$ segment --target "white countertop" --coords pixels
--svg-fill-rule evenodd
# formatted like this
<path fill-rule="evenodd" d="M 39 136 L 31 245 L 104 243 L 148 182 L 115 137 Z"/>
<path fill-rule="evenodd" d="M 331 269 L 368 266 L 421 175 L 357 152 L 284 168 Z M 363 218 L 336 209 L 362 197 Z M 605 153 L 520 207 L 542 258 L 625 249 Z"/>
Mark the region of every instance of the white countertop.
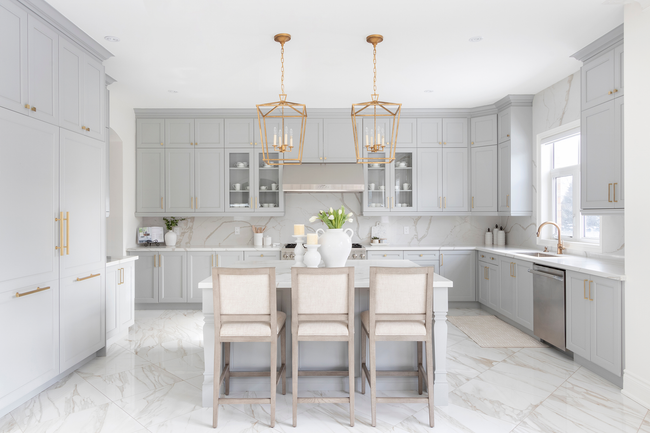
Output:
<path fill-rule="evenodd" d="M 281 251 L 282 247 L 258 247 L 248 246 L 236 247 L 232 246 L 228 247 L 182 247 L 154 246 L 152 247 L 141 247 L 129 248 L 126 250 L 130 252 L 133 251 L 164 251 L 171 252 L 178 251 L 176 252 L 201 251 L 208 252 L 212 251 L 216 252 L 233 251 L 237 252 L 242 251 L 253 252 L 260 251 L 258 252 L 271 251 Z"/>
<path fill-rule="evenodd" d="M 137 256 L 107 256 L 107 259 L 106 266 L 112 266 L 121 264 L 138 260 L 140 258 Z"/>
<path fill-rule="evenodd" d="M 609 260 L 597 258 L 590 258 L 566 254 L 564 254 L 557 258 L 541 258 L 524 255 L 517 253 L 536 252 L 541 252 L 538 250 L 509 246 L 426 246 L 386 245 L 366 246 L 367 251 L 412 251 L 416 250 L 423 251 L 461 251 L 473 250 L 485 252 L 548 266 L 566 270 L 587 273 L 596 276 L 623 281 L 625 281 L 625 264 L 624 260 Z"/>
<path fill-rule="evenodd" d="M 355 288 L 369 288 L 369 270 L 371 266 L 388 267 L 419 267 L 416 263 L 406 260 L 352 260 L 346 262 L 346 266 L 353 266 L 355 269 Z M 294 261 L 288 260 L 272 260 L 274 261 L 254 262 L 245 262 L 229 265 L 229 267 L 236 268 L 247 268 L 274 267 L 276 274 L 276 288 L 291 288 L 291 269 Z M 453 287 L 453 282 L 437 274 L 434 274 L 433 288 L 449 288 Z M 197 284 L 200 289 L 212 289 L 212 277 L 209 277 Z"/>

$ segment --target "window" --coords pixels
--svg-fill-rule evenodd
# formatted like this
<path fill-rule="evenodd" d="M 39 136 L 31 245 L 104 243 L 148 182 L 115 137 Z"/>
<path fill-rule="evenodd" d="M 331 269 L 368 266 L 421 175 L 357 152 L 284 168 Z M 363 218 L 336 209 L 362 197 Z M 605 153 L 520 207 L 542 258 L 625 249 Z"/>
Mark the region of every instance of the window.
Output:
<path fill-rule="evenodd" d="M 541 174 L 540 215 L 543 221 L 553 221 L 560 226 L 563 240 L 596 244 L 600 244 L 600 236 L 601 224 L 599 216 L 585 215 L 580 214 L 580 140 L 579 127 L 546 138 L 541 141 Z M 551 237 L 558 239 L 555 231 Z M 550 234 L 545 232 L 545 238 L 549 238 Z"/>

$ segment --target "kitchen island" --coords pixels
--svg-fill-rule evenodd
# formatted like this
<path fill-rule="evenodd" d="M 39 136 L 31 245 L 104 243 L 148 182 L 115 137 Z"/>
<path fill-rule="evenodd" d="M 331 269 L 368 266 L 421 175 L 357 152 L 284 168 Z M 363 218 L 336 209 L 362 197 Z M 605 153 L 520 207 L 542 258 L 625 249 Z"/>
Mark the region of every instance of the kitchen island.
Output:
<path fill-rule="evenodd" d="M 435 367 L 434 394 L 435 405 L 447 406 L 449 387 L 446 376 L 448 289 L 453 286 L 453 282 L 435 273 L 433 291 L 434 363 Z M 360 390 L 360 338 L 361 332 L 360 313 L 369 308 L 369 268 L 373 266 L 388 267 L 418 267 L 416 263 L 406 260 L 365 260 L 361 261 L 348 261 L 345 265 L 355 267 L 355 360 L 356 388 Z M 202 403 L 204 407 L 212 407 L 214 350 L 214 320 L 212 282 L 211 276 L 198 284 L 203 293 L 202 309 L 205 317 L 203 332 L 205 363 L 204 378 L 202 388 Z M 335 342 L 301 342 L 300 369 L 347 370 L 347 345 Z M 414 342 L 378 342 L 377 365 L 378 370 L 392 370 L 417 369 L 416 346 Z M 279 310 L 287 314 L 286 333 L 291 334 L 291 265 L 295 262 L 274 260 L 265 262 L 239 263 L 230 267 L 243 268 L 272 267 L 276 268 L 277 301 Z M 269 362 L 268 343 L 236 343 L 231 346 L 231 371 L 268 371 Z M 345 390 L 347 378 L 334 377 L 324 378 L 306 378 L 300 380 L 300 390 Z M 232 378 L 231 392 L 254 391 L 265 391 L 269 389 L 268 378 Z M 378 379 L 377 388 L 386 390 L 417 389 L 417 382 L 415 378 L 383 377 Z M 291 344 L 287 348 L 287 371 L 291 373 Z"/>

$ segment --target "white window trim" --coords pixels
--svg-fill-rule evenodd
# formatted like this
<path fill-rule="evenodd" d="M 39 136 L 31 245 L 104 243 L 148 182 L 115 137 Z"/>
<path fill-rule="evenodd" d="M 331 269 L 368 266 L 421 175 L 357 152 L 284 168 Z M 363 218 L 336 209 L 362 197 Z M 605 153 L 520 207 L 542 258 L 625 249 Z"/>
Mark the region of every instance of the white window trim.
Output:
<path fill-rule="evenodd" d="M 558 136 L 572 130 L 580 127 L 580 120 L 576 120 L 537 135 L 536 144 L 536 178 L 537 182 L 536 213 L 537 226 L 546 221 L 544 213 L 544 209 L 548 209 L 549 203 L 543 203 L 544 198 L 543 189 L 545 180 L 542 171 L 542 143 L 548 142 L 551 137 Z M 601 226 L 600 237 L 597 244 L 592 241 L 583 240 L 579 241 L 569 241 L 565 239 L 562 240 L 564 247 L 569 250 L 585 252 L 602 253 L 602 221 Z M 549 229 L 545 227 L 542 232 L 540 237 L 535 238 L 538 246 L 548 247 L 550 252 L 556 252 L 557 242 L 555 238 L 557 230 L 553 227 Z M 580 185 L 579 183 L 581 179 L 577 179 L 578 185 L 574 185 L 579 197 Z"/>

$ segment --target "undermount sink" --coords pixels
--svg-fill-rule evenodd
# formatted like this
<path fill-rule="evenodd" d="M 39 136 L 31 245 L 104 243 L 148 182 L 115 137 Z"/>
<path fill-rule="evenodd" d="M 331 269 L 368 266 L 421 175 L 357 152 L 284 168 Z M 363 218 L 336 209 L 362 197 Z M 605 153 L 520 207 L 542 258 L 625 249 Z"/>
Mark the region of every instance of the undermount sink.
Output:
<path fill-rule="evenodd" d="M 519 252 L 521 253 L 516 253 L 518 254 L 532 257 L 547 258 L 560 258 L 560 256 L 558 255 L 541 252 L 533 252 L 535 253 L 529 252 Z"/>

